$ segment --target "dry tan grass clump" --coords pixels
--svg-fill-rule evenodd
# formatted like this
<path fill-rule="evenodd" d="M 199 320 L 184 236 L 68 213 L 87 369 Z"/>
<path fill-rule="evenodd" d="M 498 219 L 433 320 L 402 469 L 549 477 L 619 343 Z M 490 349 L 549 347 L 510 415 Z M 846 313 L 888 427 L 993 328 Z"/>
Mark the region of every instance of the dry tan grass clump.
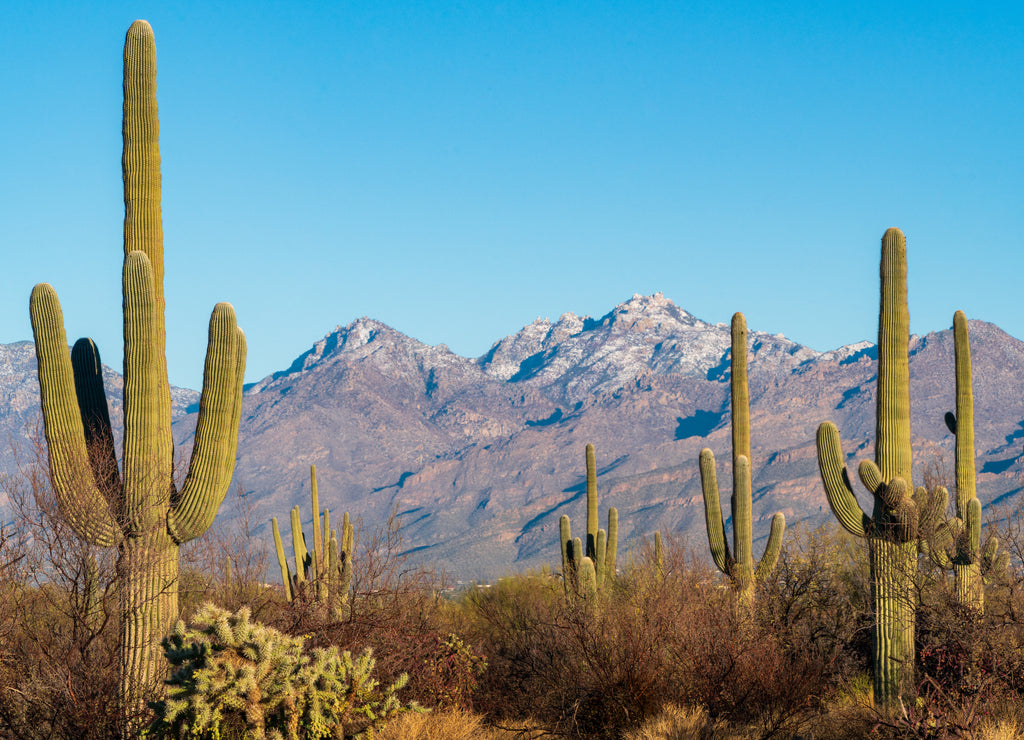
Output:
<path fill-rule="evenodd" d="M 496 728 L 487 726 L 482 716 L 463 710 L 446 710 L 424 713 L 406 713 L 390 723 L 376 736 L 380 740 L 533 740 L 546 734 L 543 730 L 537 729 L 532 722 L 515 723 L 518 727 Z"/>
<path fill-rule="evenodd" d="M 676 705 L 668 705 L 655 717 L 649 720 L 636 730 L 626 732 L 623 736 L 623 740 L 734 740 L 744 736 L 729 732 L 727 723 L 720 720 L 712 720 L 704 707 L 683 707 Z"/>

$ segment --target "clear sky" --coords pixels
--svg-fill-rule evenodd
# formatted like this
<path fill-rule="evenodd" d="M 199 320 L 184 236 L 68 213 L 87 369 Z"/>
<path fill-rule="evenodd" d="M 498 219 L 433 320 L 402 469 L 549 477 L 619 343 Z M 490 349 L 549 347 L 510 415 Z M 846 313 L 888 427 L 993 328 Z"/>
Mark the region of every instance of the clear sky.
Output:
<path fill-rule="evenodd" d="M 659 291 L 701 319 L 721 322 L 742 309 L 752 330 L 778 332 L 821 351 L 876 336 L 879 240 L 886 227 L 899 225 L 909 238 L 911 330 L 919 334 L 948 327 L 957 308 L 1024 338 L 1024 186 L 1024 12 L 1020 3 L 576 2 L 83 2 L 8 2 L 0 28 L 0 232 L 5 258 L 0 280 L 0 343 L 31 338 L 26 302 L 38 281 L 54 283 L 63 304 L 70 339 L 92 335 L 109 365 L 121 365 L 121 74 L 123 34 L 136 17 L 151 21 L 157 41 L 171 382 L 199 388 L 209 313 L 217 300 L 232 301 L 248 337 L 250 382 L 283 367 L 333 327 L 367 314 L 421 340 L 473 357 L 539 315 L 602 314 L 633 294 Z"/>

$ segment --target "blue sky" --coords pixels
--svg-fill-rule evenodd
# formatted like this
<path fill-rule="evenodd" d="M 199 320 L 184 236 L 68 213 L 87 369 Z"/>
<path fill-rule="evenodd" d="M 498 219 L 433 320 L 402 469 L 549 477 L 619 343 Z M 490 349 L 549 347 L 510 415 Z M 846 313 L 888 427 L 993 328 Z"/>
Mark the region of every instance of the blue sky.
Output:
<path fill-rule="evenodd" d="M 32 284 L 50 281 L 61 296 L 70 338 L 93 336 L 108 364 L 121 367 L 121 51 L 125 30 L 139 16 L 152 22 L 157 41 L 171 382 L 199 387 L 209 312 L 219 299 L 233 302 L 249 340 L 248 381 L 280 369 L 334 326 L 367 314 L 423 341 L 473 357 L 539 315 L 602 314 L 633 294 L 659 291 L 701 319 L 723 321 L 742 309 L 751 329 L 778 332 L 821 351 L 876 336 L 878 243 L 886 226 L 900 226 L 909 238 L 911 331 L 922 333 L 947 327 L 956 308 L 1023 338 L 1024 135 L 1024 11 L 1016 4 L 738 2 L 594 3 L 21 2 L 6 6 L 0 30 L 0 236 L 6 256 L 0 284 L 0 343 L 31 338 L 26 305 Z"/>

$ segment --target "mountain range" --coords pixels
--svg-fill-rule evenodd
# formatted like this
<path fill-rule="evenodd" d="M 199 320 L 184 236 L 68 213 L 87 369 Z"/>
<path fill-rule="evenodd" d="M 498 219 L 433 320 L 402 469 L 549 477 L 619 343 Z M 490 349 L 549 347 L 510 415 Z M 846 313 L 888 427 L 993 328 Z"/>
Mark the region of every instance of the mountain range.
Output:
<path fill-rule="evenodd" d="M 585 526 L 584 444 L 596 445 L 602 521 L 608 505 L 620 510 L 620 548 L 629 548 L 657 530 L 686 537 L 695 546 L 705 548 L 704 517 L 697 458 L 705 445 L 716 453 L 724 500 L 730 485 L 729 326 L 701 321 L 660 294 L 632 297 L 598 319 L 566 313 L 555 322 L 543 318 L 498 341 L 481 358 L 463 358 L 442 345 L 428 346 L 378 321 L 362 317 L 327 334 L 288 367 L 246 387 L 235 477 L 267 539 L 270 516 L 285 517 L 295 503 L 309 520 L 309 465 L 317 465 L 320 502 L 336 513 L 347 510 L 371 528 L 396 511 L 408 552 L 421 561 L 438 564 L 460 579 L 481 579 L 558 562 L 558 519 L 569 513 L 576 529 Z M 876 347 L 867 341 L 823 353 L 753 327 L 748 336 L 755 538 L 763 541 L 773 512 L 814 527 L 831 516 L 818 476 L 813 438 L 819 422 L 832 419 L 838 426 L 851 462 L 874 454 Z M 990 323 L 971 321 L 979 497 L 990 513 L 1015 505 L 1021 491 L 1024 402 L 1018 379 L 1024 376 L 1024 344 Z M 952 481 L 953 439 L 942 420 L 955 401 L 951 330 L 911 337 L 910 364 L 916 483 L 926 474 Z M 33 344 L 0 345 L 0 427 L 22 451 L 39 418 Z M 195 425 L 196 391 L 174 389 L 176 440 L 186 448 Z M 120 377 L 105 370 L 115 418 L 120 410 Z M 14 473 L 14 454 L 3 455 L 1 469 Z M 238 508 L 226 506 L 219 519 L 229 521 Z"/>

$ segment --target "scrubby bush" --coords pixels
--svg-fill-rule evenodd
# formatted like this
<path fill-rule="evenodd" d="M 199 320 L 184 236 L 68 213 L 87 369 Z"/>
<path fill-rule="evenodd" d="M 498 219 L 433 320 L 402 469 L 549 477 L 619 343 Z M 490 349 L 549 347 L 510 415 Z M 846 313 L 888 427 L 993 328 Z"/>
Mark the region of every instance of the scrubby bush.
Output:
<path fill-rule="evenodd" d="M 418 706 L 399 702 L 397 692 L 405 686 L 406 676 L 382 690 L 372 675 L 375 663 L 369 648 L 354 660 L 348 651 L 339 652 L 337 648 L 314 648 L 308 655 L 304 650 L 304 638 L 284 635 L 274 629 L 251 621 L 246 607 L 233 614 L 208 603 L 194 617 L 190 627 L 179 621 L 173 634 L 161 643 L 173 669 L 166 698 L 152 705 L 157 715 L 150 732 L 179 737 L 220 739 L 224 730 L 253 738 L 309 739 L 363 737 L 366 730 L 379 729 L 393 715 Z"/>

